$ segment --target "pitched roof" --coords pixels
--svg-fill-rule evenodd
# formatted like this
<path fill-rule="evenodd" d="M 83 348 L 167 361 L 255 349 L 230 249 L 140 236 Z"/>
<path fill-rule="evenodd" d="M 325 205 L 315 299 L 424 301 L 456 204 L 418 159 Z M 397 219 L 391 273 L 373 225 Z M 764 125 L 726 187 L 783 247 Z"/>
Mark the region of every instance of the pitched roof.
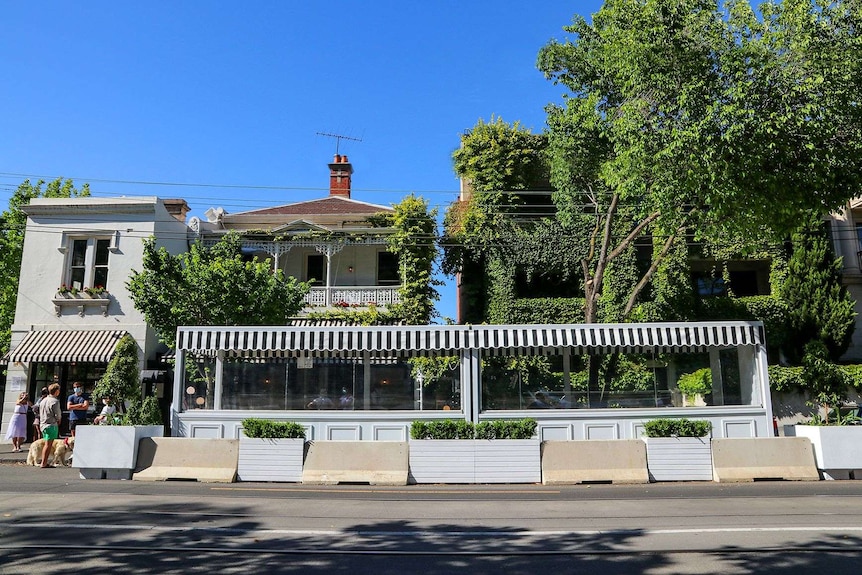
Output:
<path fill-rule="evenodd" d="M 329 197 L 266 208 L 225 215 L 228 220 L 231 216 L 266 215 L 295 215 L 300 216 L 304 215 L 345 214 L 369 215 L 384 211 L 393 211 L 391 207 L 374 204 L 336 196 Z"/>

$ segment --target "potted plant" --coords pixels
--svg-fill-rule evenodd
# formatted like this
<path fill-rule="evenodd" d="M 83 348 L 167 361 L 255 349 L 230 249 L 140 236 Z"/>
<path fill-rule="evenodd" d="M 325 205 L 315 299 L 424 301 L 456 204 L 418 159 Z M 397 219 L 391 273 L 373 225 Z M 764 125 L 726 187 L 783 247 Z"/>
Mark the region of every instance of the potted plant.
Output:
<path fill-rule="evenodd" d="M 468 421 L 447 419 L 426 421 L 419 420 L 412 423 L 409 453 L 410 480 L 416 483 L 536 483 L 541 481 L 540 440 L 534 438 L 537 424 L 535 419 L 528 418 L 519 420 L 502 420 L 486 421 L 475 425 Z"/>
<path fill-rule="evenodd" d="M 806 345 L 803 360 L 803 371 L 802 375 L 812 399 L 808 403 L 814 410 L 814 415 L 808 423 L 795 425 L 793 431 L 796 436 L 807 437 L 812 443 L 817 467 L 826 479 L 833 479 L 840 476 L 847 477 L 857 469 L 862 469 L 862 426 L 857 425 L 859 420 L 855 413 L 841 414 L 841 407 L 847 399 L 847 392 L 850 381 L 848 375 L 841 367 L 830 362 L 826 348 L 822 342 L 814 341 Z"/>
<path fill-rule="evenodd" d="M 710 368 L 701 368 L 692 373 L 684 374 L 679 378 L 678 384 L 678 388 L 683 396 L 683 404 L 686 406 L 706 406 L 704 396 L 712 391 L 712 377 Z"/>
<path fill-rule="evenodd" d="M 298 482 L 302 481 L 303 462 L 306 431 L 302 425 L 294 422 L 284 422 L 255 418 L 247 418 L 242 421 L 242 434 L 240 438 L 237 476 L 239 481 L 259 481 Z"/>
<path fill-rule="evenodd" d="M 674 481 L 713 480 L 712 456 L 710 436 L 712 426 L 710 422 L 705 420 L 697 420 L 665 418 L 660 418 L 644 422 L 644 439 L 647 445 L 647 466 L 651 481 Z"/>
<path fill-rule="evenodd" d="M 164 436 L 164 426 L 156 396 L 142 397 L 137 343 L 128 333 L 120 340 L 103 376 L 96 385 L 92 395 L 97 400 L 109 397 L 113 399 L 118 411 L 99 425 L 79 426 L 76 431 L 75 452 L 72 466 L 78 468 L 83 479 L 100 478 L 129 479 L 136 466 L 139 441 L 143 438 Z"/>

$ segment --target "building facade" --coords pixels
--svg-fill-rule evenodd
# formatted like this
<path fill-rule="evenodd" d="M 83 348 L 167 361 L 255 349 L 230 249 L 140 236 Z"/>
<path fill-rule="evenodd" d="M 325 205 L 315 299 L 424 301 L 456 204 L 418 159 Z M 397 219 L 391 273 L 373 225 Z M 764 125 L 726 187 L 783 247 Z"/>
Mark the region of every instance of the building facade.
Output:
<path fill-rule="evenodd" d="M 77 380 L 90 390 L 104 372 L 116 344 L 124 334 L 130 334 L 138 344 L 141 369 L 156 361 L 159 353 L 165 351 L 141 313 L 136 310 L 125 285 L 132 270 L 141 268 L 144 239 L 151 238 L 174 255 L 188 250 L 188 229 L 185 223 L 188 206 L 184 200 L 171 200 L 152 197 L 130 198 L 86 198 L 37 198 L 22 209 L 27 215 L 20 282 L 10 350 L 6 358 L 8 371 L 3 413 L 10 413 L 19 393 L 26 390 L 34 398 L 39 398 L 39 389 L 52 383 L 61 384 L 61 405 Z M 5 433 L 6 420 L 0 435 Z"/>

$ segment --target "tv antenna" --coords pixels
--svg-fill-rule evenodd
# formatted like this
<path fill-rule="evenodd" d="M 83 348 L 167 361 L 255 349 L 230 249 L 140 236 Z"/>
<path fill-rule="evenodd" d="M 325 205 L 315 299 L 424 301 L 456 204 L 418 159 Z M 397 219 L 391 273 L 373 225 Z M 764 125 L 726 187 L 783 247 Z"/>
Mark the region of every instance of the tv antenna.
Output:
<path fill-rule="evenodd" d="M 335 138 L 336 140 L 336 155 L 340 154 L 339 153 L 339 147 L 341 139 L 360 142 L 363 140 L 361 138 L 357 138 L 344 135 L 325 132 L 317 132 L 317 136 L 318 135 Z"/>

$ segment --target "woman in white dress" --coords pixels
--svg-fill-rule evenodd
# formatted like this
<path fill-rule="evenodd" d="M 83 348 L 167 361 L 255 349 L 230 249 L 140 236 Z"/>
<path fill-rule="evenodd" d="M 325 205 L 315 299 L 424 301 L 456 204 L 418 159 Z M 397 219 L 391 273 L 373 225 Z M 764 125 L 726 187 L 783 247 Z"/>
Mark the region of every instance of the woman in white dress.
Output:
<path fill-rule="evenodd" d="M 26 392 L 21 392 L 14 408 L 12 416 L 9 421 L 9 425 L 6 434 L 5 439 L 11 439 L 13 447 L 12 452 L 21 452 L 21 445 L 26 438 L 27 426 L 27 414 L 31 404 L 29 396 Z"/>

